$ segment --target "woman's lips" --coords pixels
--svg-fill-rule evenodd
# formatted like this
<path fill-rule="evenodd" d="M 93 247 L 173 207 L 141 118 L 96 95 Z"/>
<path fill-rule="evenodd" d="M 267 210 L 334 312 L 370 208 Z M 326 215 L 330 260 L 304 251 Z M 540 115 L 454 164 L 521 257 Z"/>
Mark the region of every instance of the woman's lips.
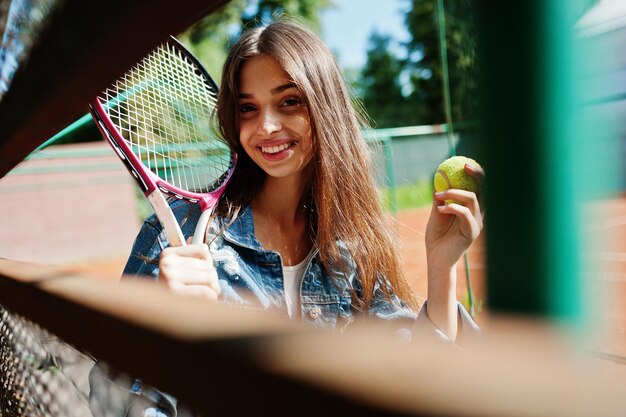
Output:
<path fill-rule="evenodd" d="M 292 153 L 292 148 L 295 146 L 296 142 L 291 140 L 273 140 L 264 142 L 261 146 L 258 146 L 263 156 L 266 160 L 275 161 L 280 160 L 285 158 Z"/>
<path fill-rule="evenodd" d="M 275 154 L 280 152 L 286 149 L 288 149 L 291 143 L 290 142 L 286 142 L 280 145 L 268 146 L 262 146 L 260 150 L 264 153 Z"/>

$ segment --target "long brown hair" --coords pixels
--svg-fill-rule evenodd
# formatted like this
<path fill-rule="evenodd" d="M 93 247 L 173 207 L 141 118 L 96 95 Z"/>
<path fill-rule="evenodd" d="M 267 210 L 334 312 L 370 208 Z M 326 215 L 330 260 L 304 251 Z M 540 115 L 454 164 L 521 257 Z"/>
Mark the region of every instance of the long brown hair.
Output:
<path fill-rule="evenodd" d="M 398 242 L 381 208 L 373 175 L 369 149 L 361 134 L 361 127 L 365 126 L 365 119 L 355 109 L 340 71 L 331 52 L 317 36 L 299 24 L 287 21 L 277 21 L 267 26 L 248 30 L 231 49 L 224 66 L 218 103 L 218 118 L 220 132 L 239 156 L 238 166 L 219 211 L 231 216 L 243 206 L 251 202 L 263 185 L 265 174 L 246 154 L 239 142 L 239 75 L 244 61 L 259 55 L 272 56 L 289 75 L 302 94 L 308 108 L 311 121 L 314 152 L 311 184 L 308 188 L 310 195 L 302 200 L 311 202 L 313 206 L 309 220 L 313 238 L 323 265 L 334 265 L 347 270 L 339 241 L 344 243 L 357 266 L 364 292 L 353 298 L 354 308 L 366 311 L 370 304 L 376 283 L 381 278 L 387 279 L 394 293 L 410 305 L 417 307 L 411 291 L 403 276 L 396 247 Z M 389 295 L 390 288 L 382 284 L 381 289 Z"/>

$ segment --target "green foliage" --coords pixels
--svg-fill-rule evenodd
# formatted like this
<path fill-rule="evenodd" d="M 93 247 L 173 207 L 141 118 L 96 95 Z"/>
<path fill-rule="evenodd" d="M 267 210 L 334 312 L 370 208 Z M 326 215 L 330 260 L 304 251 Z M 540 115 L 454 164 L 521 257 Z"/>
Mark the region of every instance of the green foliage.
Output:
<path fill-rule="evenodd" d="M 411 118 L 412 109 L 407 104 L 407 99 L 403 96 L 399 76 L 403 63 L 390 51 L 391 37 L 374 32 L 370 37 L 366 64 L 357 83 L 357 87 L 361 92 L 363 99 L 363 103 L 370 116 L 377 126 L 386 127 L 393 127 L 406 126 Z"/>
<path fill-rule="evenodd" d="M 413 208 L 422 207 L 432 203 L 433 189 L 433 185 L 429 180 L 408 185 L 399 186 L 394 189 L 395 193 L 396 205 L 397 210 L 403 210 Z M 388 188 L 380 190 L 381 203 L 385 211 L 392 211 L 393 207 L 393 201 L 394 192 Z"/>
<path fill-rule="evenodd" d="M 215 80 L 219 83 L 221 76 L 221 69 L 234 33 L 238 36 L 241 24 L 241 17 L 250 0 L 231 0 L 228 5 L 217 11 L 210 14 L 197 22 L 178 37 L 194 54 Z"/>
<path fill-rule="evenodd" d="M 441 82 L 442 78 L 437 21 L 437 0 L 405 0 L 411 4 L 404 19 L 410 36 L 409 41 L 401 45 L 407 57 L 399 58 L 393 52 L 396 41 L 384 33 L 372 33 L 369 40 L 366 65 L 356 76 L 354 71 L 346 70 L 346 78 L 362 98 L 363 103 L 375 126 L 384 127 L 445 123 Z M 181 41 L 189 47 L 212 75 L 219 81 L 221 70 L 228 48 L 244 28 L 264 23 L 279 15 L 283 15 L 303 22 L 318 32 L 322 32 L 320 16 L 322 11 L 332 6 L 332 0 L 233 0 L 224 7 L 201 20 L 180 36 Z M 471 0 L 444 0 L 453 121 L 458 122 L 473 120 L 476 100 L 476 52 Z"/>
<path fill-rule="evenodd" d="M 411 92 L 408 98 L 410 106 L 414 108 L 420 124 L 433 124 L 445 121 L 441 83 L 441 68 L 439 60 L 439 44 L 436 9 L 436 0 L 413 0 L 411 8 L 405 17 L 405 22 L 411 39 L 405 46 L 407 50 L 407 56 L 406 65 L 410 75 L 409 80 Z"/>
<path fill-rule="evenodd" d="M 390 47 L 394 41 L 390 36 L 378 33 L 372 33 L 368 50 L 367 63 L 363 69 L 357 85 L 363 96 L 367 110 L 378 127 L 388 127 L 445 123 L 442 86 L 442 72 L 437 13 L 437 0 L 410 0 L 410 8 L 405 17 L 405 23 L 410 36 L 409 41 L 403 44 L 405 59 L 395 56 Z M 470 0 L 445 0 L 446 37 L 453 120 L 457 122 L 474 120 L 475 116 L 477 90 L 476 79 L 476 60 L 475 27 Z"/>
<path fill-rule="evenodd" d="M 178 37 L 188 47 L 216 80 L 220 81 L 222 64 L 225 60 L 229 47 L 245 28 L 269 22 L 273 17 L 283 15 L 303 22 L 314 30 L 321 31 L 320 12 L 333 5 L 330 0 L 231 0 L 226 6 L 200 20 Z"/>
<path fill-rule="evenodd" d="M 284 15 L 298 18 L 303 21 L 312 29 L 320 33 L 321 29 L 320 12 L 332 5 L 330 0 L 261 0 L 249 3 L 257 3 L 257 9 L 249 14 L 244 14 L 242 20 L 243 26 L 253 25 L 259 22 L 267 22 L 277 15 Z"/>
<path fill-rule="evenodd" d="M 404 19 L 411 37 L 406 45 L 408 58 L 406 64 L 410 74 L 412 92 L 409 99 L 420 118 L 419 124 L 432 124 L 445 122 L 442 88 L 442 70 L 438 30 L 437 0 L 412 0 L 412 6 Z M 476 34 L 471 0 L 443 0 L 444 5 L 448 69 L 450 84 L 452 111 L 452 119 L 456 122 L 472 120 L 475 116 L 477 89 L 476 78 Z"/>
<path fill-rule="evenodd" d="M 154 213 L 153 209 L 148 200 L 144 195 L 139 186 L 135 186 L 135 200 L 137 204 L 137 216 L 140 222 L 142 222 Z"/>
<path fill-rule="evenodd" d="M 355 75 L 355 70 L 346 69 L 345 77 L 358 93 L 374 125 L 380 128 L 414 125 L 445 123 L 442 90 L 442 70 L 440 57 L 437 18 L 437 0 L 405 0 L 411 4 L 405 16 L 405 23 L 410 36 L 409 41 L 401 45 L 405 52 L 401 59 L 391 51 L 398 49 L 396 41 L 386 34 L 375 32 L 370 35 L 366 65 Z M 180 36 L 181 41 L 189 47 L 212 75 L 219 81 L 221 70 L 228 48 L 244 28 L 270 21 L 275 16 L 284 15 L 303 22 L 318 32 L 322 31 L 320 17 L 322 11 L 332 6 L 332 0 L 233 0 L 224 7 L 201 20 Z M 444 0 L 452 110 L 453 119 L 456 123 L 475 119 L 477 89 L 475 73 L 476 65 L 475 27 L 470 0 Z"/>

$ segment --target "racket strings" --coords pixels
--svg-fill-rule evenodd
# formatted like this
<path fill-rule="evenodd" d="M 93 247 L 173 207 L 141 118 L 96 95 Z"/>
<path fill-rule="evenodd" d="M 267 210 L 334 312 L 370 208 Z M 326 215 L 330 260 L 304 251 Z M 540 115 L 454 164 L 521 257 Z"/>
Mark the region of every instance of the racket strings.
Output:
<path fill-rule="evenodd" d="M 189 59 L 176 48 L 165 43 L 125 74 L 111 87 L 104 92 L 101 99 L 111 119 L 142 163 L 163 180 L 185 191 L 210 192 L 222 184 L 232 163 L 228 146 L 216 137 L 213 127 L 217 93 L 209 87 L 203 75 Z"/>
<path fill-rule="evenodd" d="M 177 183 L 182 188 L 190 188 L 192 187 L 199 188 L 197 175 L 192 179 L 188 178 L 187 170 L 176 169 L 172 156 L 174 156 L 176 160 L 181 161 L 180 154 L 172 155 L 172 153 L 166 154 L 157 151 L 153 156 L 153 159 L 147 159 L 148 164 L 154 166 L 158 166 L 161 158 L 162 164 L 165 168 L 164 175 L 169 182 Z M 156 133 L 160 133 L 160 136 L 165 139 L 165 143 L 171 149 L 176 149 L 172 146 L 176 144 L 170 140 L 175 133 L 169 128 L 172 124 L 170 119 L 169 123 L 166 122 L 158 126 Z M 164 106 L 163 100 L 155 101 L 154 100 L 161 97 L 153 97 L 149 98 L 161 106 L 157 106 L 158 113 L 163 114 Z M 171 96 L 172 92 L 169 86 L 165 85 L 165 93 Z M 148 124 L 155 127 L 155 119 L 148 120 Z M 187 129 L 187 132 L 182 132 L 182 135 L 190 135 L 194 133 Z M 178 137 L 182 136 L 179 132 Z M 179 161 L 178 166 L 182 165 Z M 154 77 L 155 74 L 149 74 Z M 187 123 L 186 127 L 190 126 Z M 170 77 L 173 75 L 170 73 Z M 189 185 L 191 182 L 192 186 Z"/>

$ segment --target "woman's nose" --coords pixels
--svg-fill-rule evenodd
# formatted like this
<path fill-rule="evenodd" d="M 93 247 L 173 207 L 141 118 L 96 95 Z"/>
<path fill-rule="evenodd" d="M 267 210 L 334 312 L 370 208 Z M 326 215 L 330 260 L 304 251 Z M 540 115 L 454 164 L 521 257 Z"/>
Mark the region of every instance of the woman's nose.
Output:
<path fill-rule="evenodd" d="M 259 123 L 258 130 L 260 134 L 266 135 L 270 135 L 275 132 L 279 131 L 282 127 L 279 119 L 274 113 L 270 111 L 266 111 L 262 113 Z"/>

